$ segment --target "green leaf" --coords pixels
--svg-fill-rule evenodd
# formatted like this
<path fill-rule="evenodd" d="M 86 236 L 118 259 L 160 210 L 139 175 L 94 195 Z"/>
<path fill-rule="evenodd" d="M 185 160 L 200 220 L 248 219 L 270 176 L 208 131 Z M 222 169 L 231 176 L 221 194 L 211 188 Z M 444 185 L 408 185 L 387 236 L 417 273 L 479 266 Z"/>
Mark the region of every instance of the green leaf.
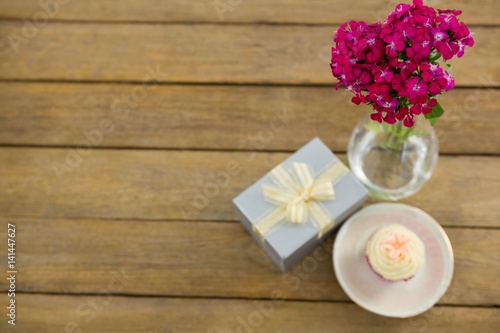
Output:
<path fill-rule="evenodd" d="M 433 108 L 431 113 L 427 114 L 425 114 L 425 118 L 429 120 L 432 126 L 434 126 L 437 122 L 439 118 L 440 117 L 444 114 L 444 110 L 440 104 L 438 102 L 434 108 Z"/>
<path fill-rule="evenodd" d="M 442 55 L 441 53 L 437 52 L 432 54 L 431 53 L 430 59 L 429 59 L 431 63 L 433 63 L 439 59 Z"/>
<path fill-rule="evenodd" d="M 452 76 L 453 76 L 453 69 L 451 64 L 446 64 L 447 68 L 446 69 L 448 73 Z"/>

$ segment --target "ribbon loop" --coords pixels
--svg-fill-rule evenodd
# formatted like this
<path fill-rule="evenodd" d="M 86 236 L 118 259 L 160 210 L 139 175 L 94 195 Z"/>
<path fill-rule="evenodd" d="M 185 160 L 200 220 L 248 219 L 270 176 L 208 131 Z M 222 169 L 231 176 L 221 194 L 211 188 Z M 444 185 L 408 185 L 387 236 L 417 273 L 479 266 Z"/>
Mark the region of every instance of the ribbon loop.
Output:
<path fill-rule="evenodd" d="M 289 190 L 298 193 L 301 189 L 293 177 L 293 174 L 287 171 L 284 166 L 280 164 L 270 172 L 271 177 L 276 185 L 285 190 Z"/>
<path fill-rule="evenodd" d="M 314 181 L 313 173 L 308 164 L 295 162 L 294 161 L 293 166 L 297 180 L 298 179 L 302 189 L 307 189 L 311 187 Z"/>
<path fill-rule="evenodd" d="M 269 173 L 274 184 L 263 184 L 263 193 L 265 200 L 276 205 L 257 220 L 253 225 L 254 230 L 264 239 L 267 235 L 275 230 L 278 226 L 287 221 L 295 224 L 304 223 L 310 218 L 311 222 L 318 231 L 318 238 L 322 236 L 325 232 L 332 228 L 334 224 L 334 219 L 321 201 L 335 199 L 334 183 L 341 179 L 347 171 L 346 167 L 339 161 L 334 161 L 322 170 L 316 178 L 314 175 L 314 171 L 311 166 L 305 163 L 294 162 L 291 168 L 287 168 L 281 163 Z"/>
<path fill-rule="evenodd" d="M 316 200 L 320 201 L 325 200 L 333 200 L 335 197 L 334 189 L 333 184 L 331 180 L 327 178 L 323 178 L 318 180 L 317 180 L 314 185 L 311 189 L 310 192 L 310 196 Z"/>

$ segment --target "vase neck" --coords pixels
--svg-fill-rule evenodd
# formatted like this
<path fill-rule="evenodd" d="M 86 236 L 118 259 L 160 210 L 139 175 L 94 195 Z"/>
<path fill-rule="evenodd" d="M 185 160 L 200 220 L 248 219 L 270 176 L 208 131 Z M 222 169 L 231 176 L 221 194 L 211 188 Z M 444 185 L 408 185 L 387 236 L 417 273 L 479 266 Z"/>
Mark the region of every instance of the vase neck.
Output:
<path fill-rule="evenodd" d="M 425 131 L 425 132 L 433 130 L 428 120 L 422 115 L 416 117 L 414 125 L 412 127 L 408 127 L 404 126 L 403 122 L 399 121 L 394 124 L 381 123 L 380 126 L 385 133 L 384 144 L 387 148 L 397 150 L 401 150 L 404 148 L 405 144 L 409 138 L 413 135 L 418 132 Z"/>

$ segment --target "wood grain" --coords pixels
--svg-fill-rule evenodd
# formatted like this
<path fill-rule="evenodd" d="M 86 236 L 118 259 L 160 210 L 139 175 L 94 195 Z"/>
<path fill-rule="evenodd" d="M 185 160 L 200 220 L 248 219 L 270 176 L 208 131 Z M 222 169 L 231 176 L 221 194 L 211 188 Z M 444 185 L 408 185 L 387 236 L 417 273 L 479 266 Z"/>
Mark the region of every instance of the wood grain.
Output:
<path fill-rule="evenodd" d="M 173 1 L 151 0 L 136 1 L 132 0 L 95 0 L 77 1 L 73 0 L 67 4 L 60 6 L 51 19 L 63 20 L 96 21 L 125 21 L 158 22 L 210 22 L 275 23 L 337 24 L 350 20 L 364 20 L 370 22 L 383 21 L 401 0 L 384 1 L 380 0 L 362 0 L 351 3 L 340 0 L 316 0 L 312 1 L 302 0 L 266 0 L 238 1 L 178 0 Z M 500 21 L 496 13 L 498 3 L 494 0 L 482 0 L 480 7 L 474 0 L 428 0 L 425 4 L 439 8 L 461 9 L 463 13 L 461 19 L 468 24 L 493 25 L 499 25 Z M 37 0 L 5 0 L 0 2 L 0 17 L 15 18 L 31 18 L 34 14 L 42 9 Z M 215 5 L 219 3 L 221 15 L 219 15 Z"/>
<path fill-rule="evenodd" d="M 443 155 L 434 176 L 417 195 L 403 201 L 424 209 L 445 226 L 455 252 L 454 280 L 439 305 L 415 319 L 392 319 L 376 316 L 351 303 L 336 281 L 331 262 L 332 235 L 307 258 L 313 268 L 302 263 L 283 275 L 238 222 L 230 200 L 311 138 L 319 134 L 335 152 L 345 151 L 350 132 L 364 111 L 350 104 L 346 91 L 335 92 L 328 64 L 334 30 L 343 22 L 353 19 L 370 21 L 383 20 L 399 1 L 287 0 L 141 0 L 0 0 L 0 147 L 0 238 L 5 239 L 6 223 L 16 224 L 17 312 L 16 332 L 198 332 L 217 333 L 240 332 L 467 332 L 496 333 L 500 327 L 499 240 L 500 226 L 500 145 L 498 101 L 500 97 L 500 68 L 497 56 L 500 52 L 498 0 L 425 0 L 429 6 L 463 9 L 462 18 L 475 32 L 476 44 L 462 59 L 453 62 L 458 88 L 441 99 L 447 112 L 437 127 Z M 8 304 L 6 279 L 0 279 L 0 304 Z M 12 330 L 5 318 L 0 321 L 0 332 Z M 49 23 L 29 23 L 48 15 Z M 0 256 L 0 267 L 6 267 L 6 255 Z M 280 118 L 290 122 L 276 129 Z M 218 14 L 217 4 L 228 10 Z"/>
<path fill-rule="evenodd" d="M 406 319 L 391 319 L 369 313 L 353 304 L 346 304 L 315 302 L 279 302 L 240 300 L 222 300 L 155 298 L 146 298 L 111 296 L 82 296 L 76 297 L 40 295 L 19 295 L 18 302 L 22 310 L 15 328 L 17 332 L 79 332 L 131 332 L 135 333 L 142 332 L 164 333 L 171 332 L 201 332 L 214 333 L 247 332 L 298 333 L 305 332 L 339 332 L 362 333 L 368 332 L 380 333 L 403 332 L 414 333 L 422 331 L 448 333 L 477 331 L 483 333 L 495 333 L 500 323 L 500 309 L 491 308 L 439 307 L 414 318 Z M 0 324 L 2 331 L 6 329 L 6 321 L 2 320 Z"/>
<path fill-rule="evenodd" d="M 113 275 L 123 275 L 133 281 L 122 294 L 194 297 L 269 298 L 278 291 L 286 299 L 319 301 L 349 301 L 333 274 L 331 254 L 334 236 L 330 237 L 308 255 L 307 259 L 286 273 L 281 273 L 256 242 L 239 223 L 195 222 L 157 222 L 135 221 L 8 219 L 2 218 L 0 224 L 5 231 L 8 223 L 16 224 L 17 261 L 19 266 L 18 291 L 34 293 L 95 294 L 104 289 Z M 455 269 L 453 283 L 439 303 L 453 305 L 500 305 L 500 294 L 498 257 L 500 230 L 446 228 L 455 253 Z M 7 280 L 0 280 L 0 290 L 7 290 Z M 6 256 L 1 256 L 0 261 L 1 267 L 6 267 Z"/>
<path fill-rule="evenodd" d="M 127 97 L 132 95 L 139 85 L 109 84 L 97 84 L 25 83 L 0 83 L 0 144 L 15 145 L 36 145 L 77 146 L 86 139 L 83 133 L 97 130 L 102 119 L 111 119 L 115 125 L 114 131 L 105 134 L 98 146 L 111 147 L 207 149 L 255 149 L 259 147 L 255 142 L 259 136 L 268 135 L 273 123 L 280 126 L 274 132 L 274 138 L 265 145 L 264 150 L 295 151 L 303 142 L 318 135 L 336 152 L 345 151 L 353 129 L 368 110 L 350 103 L 351 96 L 347 91 L 323 87 L 189 86 L 175 85 L 159 86 L 153 89 L 143 98 L 126 104 Z M 496 101 L 500 99 L 500 90 L 472 89 L 456 89 L 444 95 L 441 100 L 447 114 L 441 118 L 436 128 L 438 133 L 441 153 L 500 154 L 500 115 Z M 253 144 L 240 144 L 252 138 Z"/>
<path fill-rule="evenodd" d="M 0 148 L 0 189 L 0 210 L 5 217 L 129 218 L 152 219 L 237 220 L 231 201 L 234 197 L 288 156 L 282 153 L 167 151 L 64 149 Z M 418 194 L 404 201 L 424 209 L 446 226 L 499 226 L 500 210 L 498 204 L 500 176 L 498 172 L 500 160 L 494 157 L 442 156 L 433 177 Z"/>
<path fill-rule="evenodd" d="M 258 25 L 254 26 L 188 25 L 172 24 L 159 26 L 152 24 L 74 24 L 51 23 L 35 31 L 34 35 L 16 48 L 5 38 L 0 41 L 0 79 L 15 80 L 141 81 L 216 83 L 289 84 L 320 84 L 333 85 L 335 81 L 329 68 L 333 32 L 336 27 L 290 26 Z M 499 28 L 476 27 L 475 32 L 476 44 L 457 62 L 453 61 L 457 86 L 500 86 L 500 67 L 495 57 L 500 50 Z M 23 22 L 0 22 L 0 35 L 23 35 Z M 153 79 L 148 73 L 148 67 L 160 72 Z"/>

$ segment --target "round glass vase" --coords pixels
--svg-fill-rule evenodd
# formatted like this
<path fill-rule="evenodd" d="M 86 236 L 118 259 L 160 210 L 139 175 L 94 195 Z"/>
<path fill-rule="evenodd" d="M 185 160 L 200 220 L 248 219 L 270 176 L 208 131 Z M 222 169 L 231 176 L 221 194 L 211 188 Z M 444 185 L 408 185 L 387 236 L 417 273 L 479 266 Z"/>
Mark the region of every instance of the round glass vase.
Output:
<path fill-rule="evenodd" d="M 396 201 L 414 194 L 431 178 L 438 159 L 438 142 L 434 129 L 423 115 L 417 116 L 414 126 L 410 128 L 405 127 L 400 121 L 392 125 L 385 123 L 379 123 L 371 119 L 369 114 L 355 128 L 350 139 L 347 153 L 350 166 L 353 173 L 366 187 L 372 196 L 384 200 Z"/>

